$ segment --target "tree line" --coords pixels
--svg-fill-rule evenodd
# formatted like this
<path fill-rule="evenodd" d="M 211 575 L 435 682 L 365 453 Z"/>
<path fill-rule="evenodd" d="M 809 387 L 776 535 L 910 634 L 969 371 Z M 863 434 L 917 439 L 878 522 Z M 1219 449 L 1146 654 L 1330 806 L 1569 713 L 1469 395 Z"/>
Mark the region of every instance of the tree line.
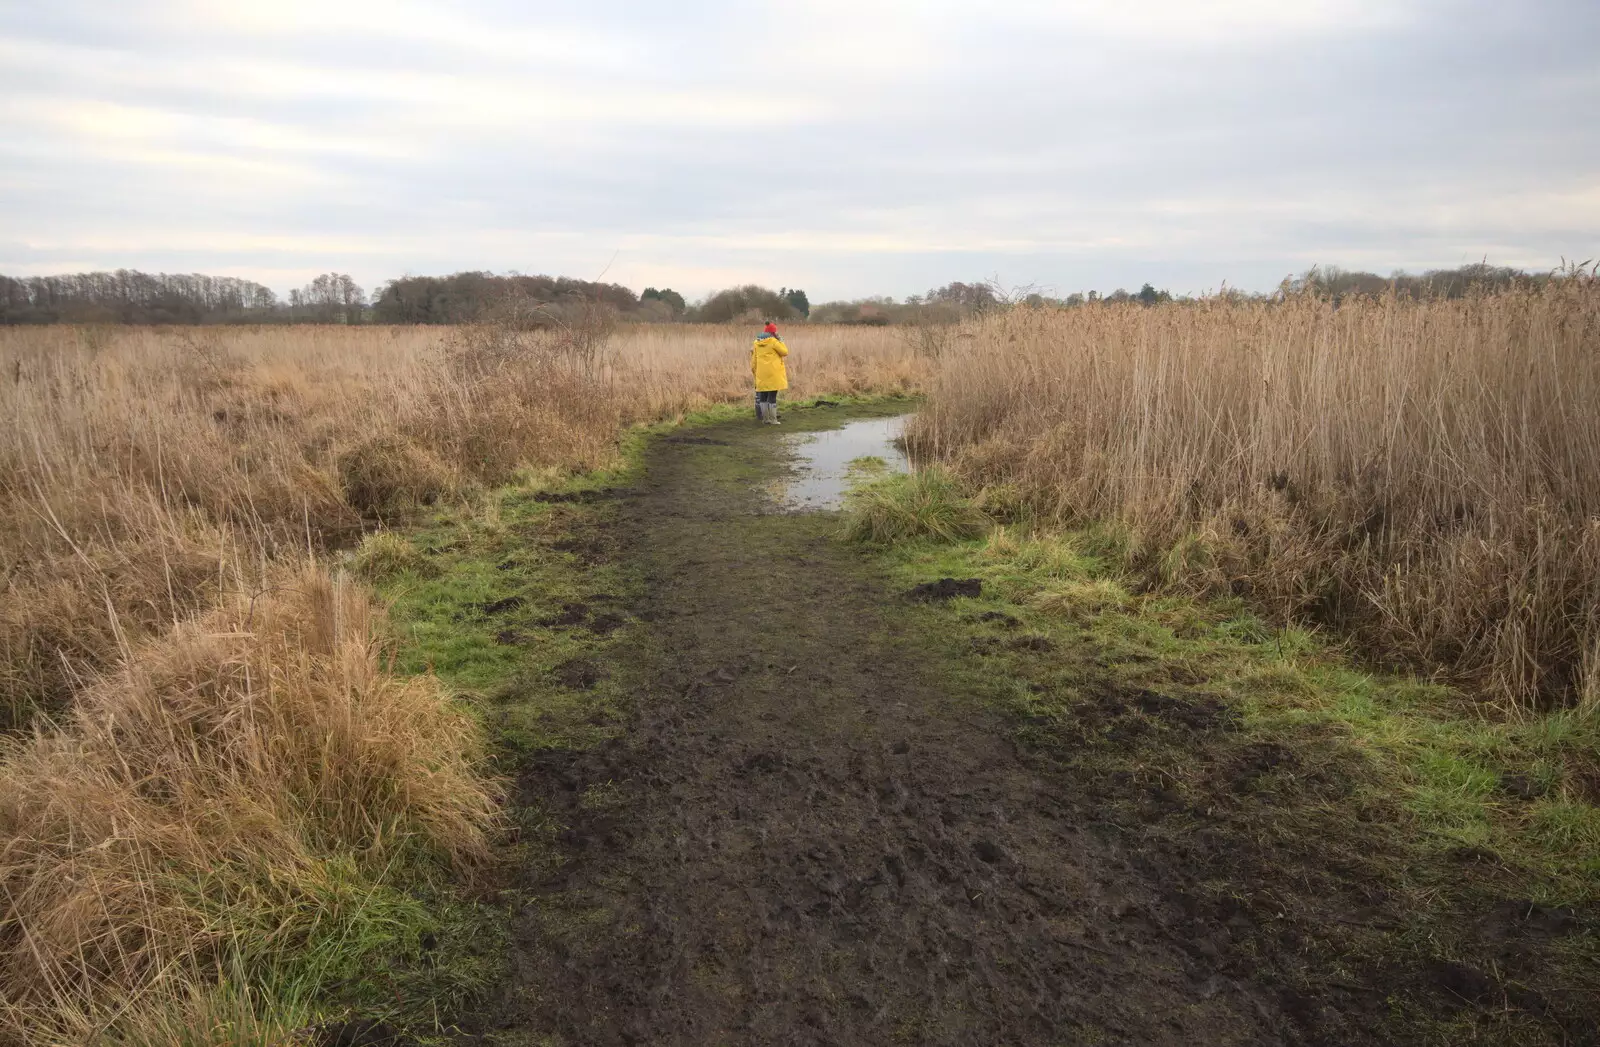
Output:
<path fill-rule="evenodd" d="M 1048 294 L 1032 286 L 1008 288 L 994 280 L 971 283 L 956 282 L 899 300 L 891 297 L 873 297 L 819 304 L 810 312 L 812 321 L 863 325 L 924 324 L 951 321 L 1014 305 L 1061 308 L 1130 303 L 1147 306 L 1191 299 L 1145 282 L 1136 292 L 1121 288 L 1105 293 L 1093 289 L 1060 296 Z M 1388 276 L 1333 267 L 1314 267 L 1296 276 L 1286 277 L 1274 291 L 1254 293 L 1225 288 L 1219 293 L 1235 299 L 1269 301 L 1299 294 L 1312 294 L 1337 301 L 1347 296 L 1394 294 L 1407 298 L 1458 298 L 1481 291 L 1494 291 L 1517 285 L 1539 285 L 1553 275 L 1478 263 L 1451 269 L 1429 270 L 1417 275 L 1398 270 Z"/>
<path fill-rule="evenodd" d="M 690 318 L 695 311 L 676 290 L 648 288 L 641 296 L 621 285 L 559 277 L 467 272 L 440 277 L 404 277 L 387 282 L 370 294 L 347 274 L 325 273 L 282 297 L 262 284 L 239 278 L 189 274 L 150 274 L 132 270 L 15 278 L 0 275 L 0 324 L 63 323 L 180 324 L 342 323 L 455 324 L 494 320 L 512 308 L 538 316 L 540 305 L 555 307 L 577 302 L 600 306 L 628 318 L 664 322 Z"/>
<path fill-rule="evenodd" d="M 230 323 L 457 324 L 492 321 L 513 315 L 519 322 L 558 324 L 573 305 L 602 309 L 621 319 L 648 322 L 692 321 L 713 323 L 804 320 L 849 324 L 940 323 L 1012 305 L 1070 308 L 1101 303 L 1154 305 L 1181 299 L 1146 282 L 1136 293 L 1120 288 L 1104 295 L 1093 290 L 1056 297 L 1031 287 L 1005 288 L 997 281 L 955 282 L 903 299 L 875 297 L 813 305 L 804 290 L 747 285 L 720 290 L 693 304 L 671 288 L 647 287 L 640 295 L 618 284 L 559 277 L 473 271 L 441 276 L 407 276 L 388 281 L 370 295 L 347 274 L 325 273 L 281 298 L 271 289 L 248 279 L 190 274 L 149 274 L 133 270 L 19 278 L 0 276 L 0 324 L 57 323 L 191 324 Z M 1460 297 L 1475 291 L 1544 281 L 1548 275 L 1478 264 L 1414 274 L 1399 272 L 1386 276 L 1322 266 L 1284 280 L 1276 291 L 1257 295 L 1225 291 L 1237 297 L 1270 298 L 1306 292 L 1338 299 L 1347 295 L 1393 293 L 1409 297 Z"/>
<path fill-rule="evenodd" d="M 276 293 L 261 284 L 244 279 L 193 274 L 150 274 L 129 270 L 22 278 L 0 277 L 0 323 L 163 323 L 186 324 L 222 321 L 251 322 L 281 307 Z"/>

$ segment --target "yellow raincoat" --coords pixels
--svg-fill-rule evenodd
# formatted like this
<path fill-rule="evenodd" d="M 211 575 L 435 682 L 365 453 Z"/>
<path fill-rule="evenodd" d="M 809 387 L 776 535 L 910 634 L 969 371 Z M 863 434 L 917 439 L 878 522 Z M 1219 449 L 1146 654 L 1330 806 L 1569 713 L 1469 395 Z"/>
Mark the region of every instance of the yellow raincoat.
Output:
<path fill-rule="evenodd" d="M 784 360 L 789 351 L 783 341 L 774 335 L 764 335 L 754 341 L 751 354 L 751 369 L 755 382 L 755 391 L 762 392 L 785 390 L 788 384 Z"/>

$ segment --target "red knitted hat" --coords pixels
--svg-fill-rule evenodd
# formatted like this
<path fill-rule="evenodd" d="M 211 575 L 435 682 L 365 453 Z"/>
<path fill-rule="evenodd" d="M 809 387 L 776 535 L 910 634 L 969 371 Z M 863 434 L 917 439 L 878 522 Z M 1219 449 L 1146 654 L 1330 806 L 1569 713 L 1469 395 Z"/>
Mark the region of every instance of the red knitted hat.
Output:
<path fill-rule="evenodd" d="M 777 330 L 775 323 L 769 322 L 765 325 L 764 332 L 770 334 L 776 334 Z"/>

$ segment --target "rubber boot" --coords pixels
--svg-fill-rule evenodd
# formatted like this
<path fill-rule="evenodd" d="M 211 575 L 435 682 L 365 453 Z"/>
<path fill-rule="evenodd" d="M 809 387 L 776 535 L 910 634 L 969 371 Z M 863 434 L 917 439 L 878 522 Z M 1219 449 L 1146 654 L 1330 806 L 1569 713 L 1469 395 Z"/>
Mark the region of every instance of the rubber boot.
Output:
<path fill-rule="evenodd" d="M 766 419 L 766 406 L 764 402 L 757 400 L 755 405 L 757 424 L 765 423 Z"/>
<path fill-rule="evenodd" d="M 778 406 L 775 401 L 767 404 L 767 423 L 773 425 L 781 425 L 778 415 Z"/>

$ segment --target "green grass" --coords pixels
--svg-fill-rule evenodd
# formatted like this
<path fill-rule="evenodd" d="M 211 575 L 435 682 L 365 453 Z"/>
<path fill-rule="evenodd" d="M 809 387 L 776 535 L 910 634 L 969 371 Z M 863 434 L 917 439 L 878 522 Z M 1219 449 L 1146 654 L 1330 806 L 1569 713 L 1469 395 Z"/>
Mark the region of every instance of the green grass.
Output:
<path fill-rule="evenodd" d="M 847 495 L 847 521 L 844 534 L 850 540 L 879 545 L 887 545 L 922 537 L 951 541 L 975 538 L 988 530 L 989 519 L 961 493 L 955 480 L 941 469 L 930 468 L 913 473 L 894 475 L 856 486 Z"/>
<path fill-rule="evenodd" d="M 376 583 L 386 581 L 407 573 L 426 578 L 433 572 L 434 566 L 409 540 L 391 531 L 380 531 L 366 536 L 350 557 L 349 563 L 352 571 L 363 580 Z"/>

